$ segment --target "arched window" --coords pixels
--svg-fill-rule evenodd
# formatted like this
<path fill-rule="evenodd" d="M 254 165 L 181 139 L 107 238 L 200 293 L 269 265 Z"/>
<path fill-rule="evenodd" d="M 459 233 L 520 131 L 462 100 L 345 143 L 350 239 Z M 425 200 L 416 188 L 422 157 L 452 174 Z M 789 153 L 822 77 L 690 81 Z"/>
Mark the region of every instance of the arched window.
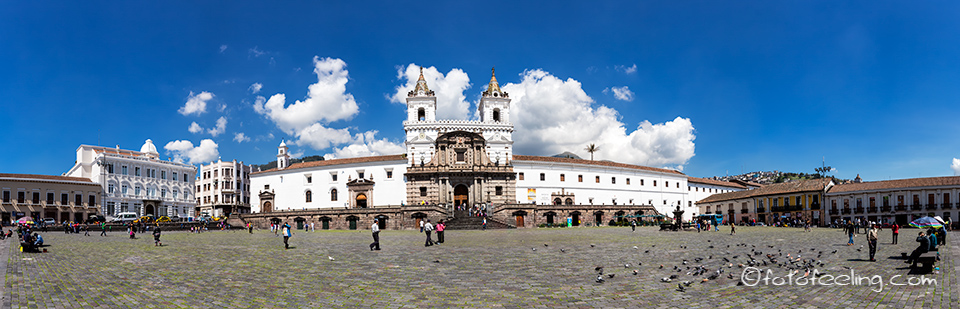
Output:
<path fill-rule="evenodd" d="M 305 193 L 305 202 L 308 203 L 312 202 L 312 191 L 308 190 Z"/>
<path fill-rule="evenodd" d="M 331 192 L 331 201 L 337 201 L 337 189 L 332 189 Z"/>
<path fill-rule="evenodd" d="M 501 113 L 499 108 L 497 108 L 493 110 L 493 121 L 498 122 L 502 121 L 501 120 L 501 116 L 500 118 Z"/>
<path fill-rule="evenodd" d="M 425 109 L 423 108 L 419 108 L 418 110 L 418 114 L 417 118 L 419 121 L 423 121 L 426 120 L 425 117 Z"/>

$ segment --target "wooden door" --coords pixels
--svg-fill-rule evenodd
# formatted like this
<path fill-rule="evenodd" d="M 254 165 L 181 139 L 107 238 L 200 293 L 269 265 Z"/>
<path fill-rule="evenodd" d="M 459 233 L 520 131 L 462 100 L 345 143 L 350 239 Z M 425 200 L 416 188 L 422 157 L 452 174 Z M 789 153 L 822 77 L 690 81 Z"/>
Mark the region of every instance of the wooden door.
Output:
<path fill-rule="evenodd" d="M 516 218 L 516 225 L 519 229 L 519 227 L 524 227 L 524 220 L 523 216 L 517 215 Z"/>

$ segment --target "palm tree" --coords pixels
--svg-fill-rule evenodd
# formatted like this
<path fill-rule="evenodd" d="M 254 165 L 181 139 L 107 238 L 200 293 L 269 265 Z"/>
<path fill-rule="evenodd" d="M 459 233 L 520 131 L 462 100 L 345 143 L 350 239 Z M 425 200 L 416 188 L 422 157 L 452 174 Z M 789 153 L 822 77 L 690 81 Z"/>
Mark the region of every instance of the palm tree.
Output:
<path fill-rule="evenodd" d="M 594 144 L 590 144 L 584 149 L 591 154 L 591 160 L 594 160 L 594 153 L 598 151 L 599 150 L 599 146 L 597 146 Z"/>

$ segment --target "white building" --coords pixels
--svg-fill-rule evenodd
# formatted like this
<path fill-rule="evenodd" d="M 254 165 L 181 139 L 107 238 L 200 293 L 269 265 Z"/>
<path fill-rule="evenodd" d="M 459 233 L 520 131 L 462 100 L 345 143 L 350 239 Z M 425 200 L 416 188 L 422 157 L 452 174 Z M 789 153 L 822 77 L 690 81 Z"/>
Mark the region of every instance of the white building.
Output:
<path fill-rule="evenodd" d="M 149 138 L 139 151 L 125 150 L 118 147 L 112 148 L 87 145 L 80 145 L 77 150 L 76 164 L 63 176 L 86 178 L 101 185 L 103 192 L 101 204 L 103 208 L 102 213 L 107 216 L 112 216 L 120 212 L 135 212 L 141 215 L 152 214 L 158 216 L 168 216 L 193 217 L 196 201 L 194 197 L 194 180 L 196 168 L 188 164 L 160 160 L 158 151 Z"/>
<path fill-rule="evenodd" d="M 252 166 L 243 164 L 243 162 L 218 160 L 205 165 L 201 165 L 196 181 L 196 197 L 199 213 L 215 216 L 227 215 L 233 213 L 250 213 L 250 180 L 249 175 L 252 170 Z"/>
<path fill-rule="evenodd" d="M 960 176 L 951 176 L 947 177 L 932 177 L 842 184 L 834 186 L 826 193 L 826 208 L 829 221 L 847 221 L 855 219 L 886 223 L 895 222 L 904 225 L 917 218 L 924 216 L 939 216 L 946 221 L 952 221 L 958 218 L 958 208 L 960 208 Z"/>

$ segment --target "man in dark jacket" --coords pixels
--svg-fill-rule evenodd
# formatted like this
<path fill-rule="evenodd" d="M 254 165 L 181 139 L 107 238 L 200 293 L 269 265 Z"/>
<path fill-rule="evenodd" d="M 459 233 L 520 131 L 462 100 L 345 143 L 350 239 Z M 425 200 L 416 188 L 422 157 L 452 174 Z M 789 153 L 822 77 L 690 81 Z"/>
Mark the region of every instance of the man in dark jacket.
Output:
<path fill-rule="evenodd" d="M 905 263 L 911 263 L 911 267 L 916 267 L 918 258 L 924 253 L 928 252 L 929 248 L 929 238 L 925 236 L 923 232 L 920 232 L 916 240 L 920 244 L 912 253 L 908 259 Z"/>

